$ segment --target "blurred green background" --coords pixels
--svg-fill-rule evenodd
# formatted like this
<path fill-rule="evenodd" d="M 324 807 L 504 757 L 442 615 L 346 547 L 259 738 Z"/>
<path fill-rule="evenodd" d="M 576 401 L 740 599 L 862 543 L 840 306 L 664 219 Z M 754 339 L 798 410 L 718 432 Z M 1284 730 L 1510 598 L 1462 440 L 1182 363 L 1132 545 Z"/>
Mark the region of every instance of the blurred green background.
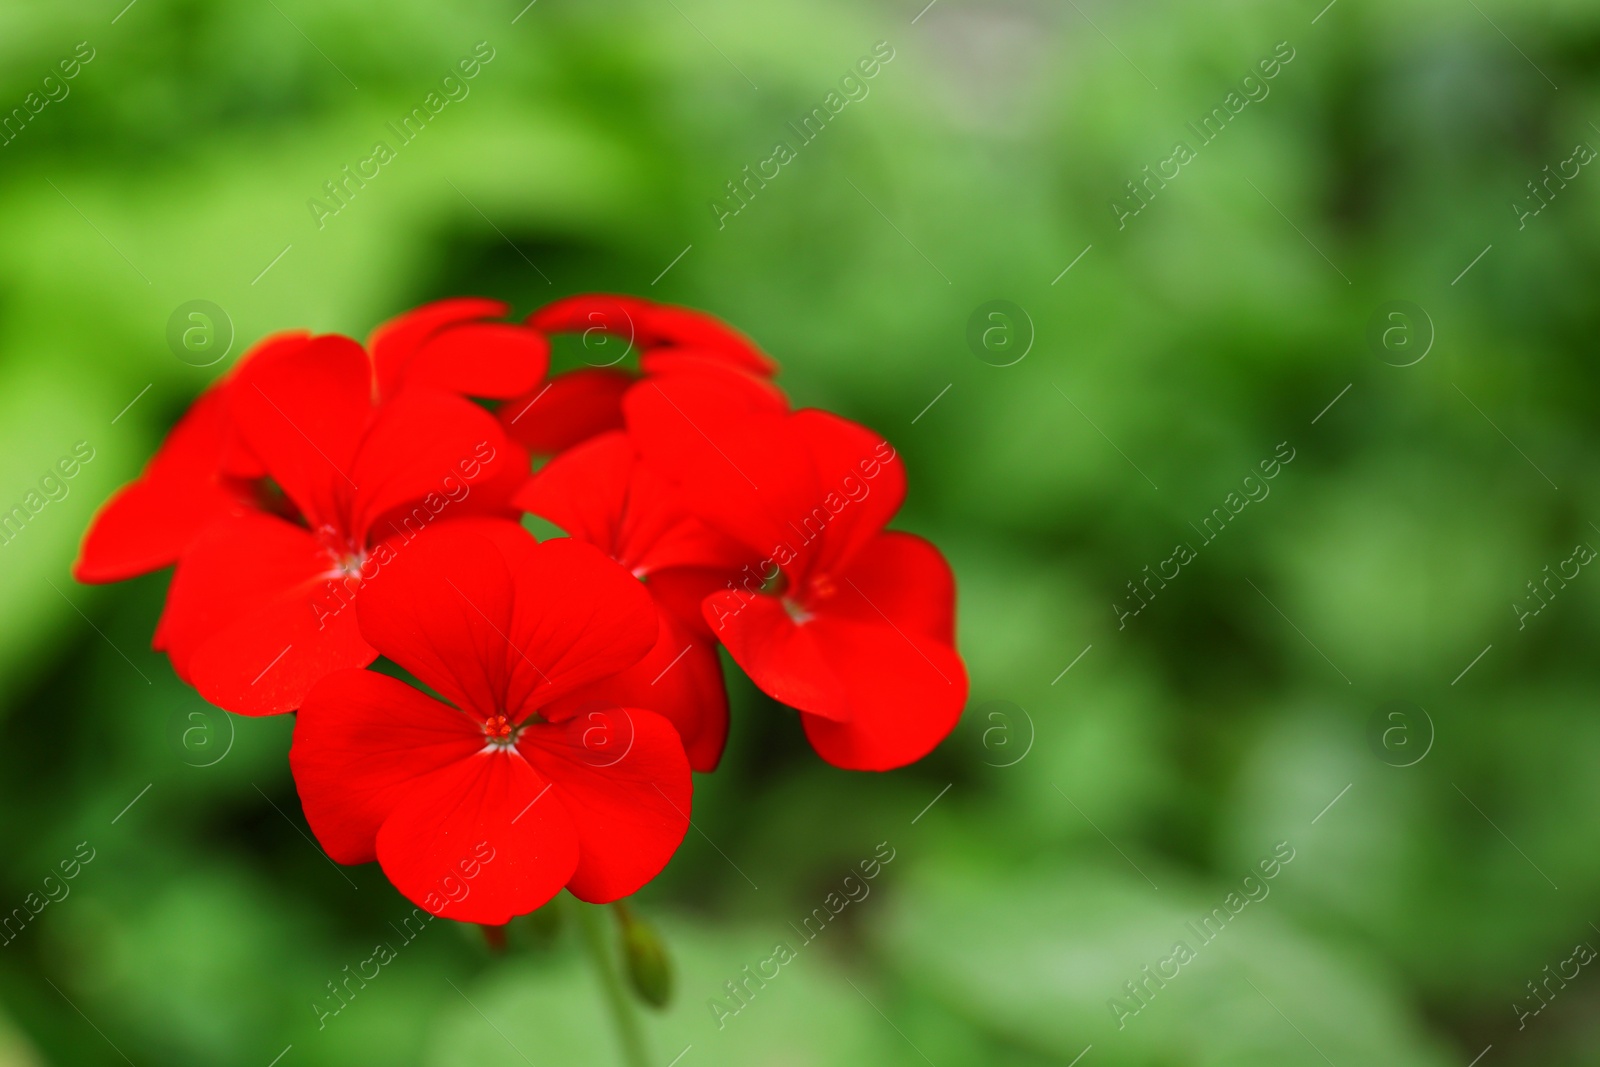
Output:
<path fill-rule="evenodd" d="M 935 538 L 954 562 L 973 701 L 959 731 L 928 761 L 890 775 L 847 774 L 820 764 L 789 714 L 734 677 L 735 719 L 724 769 L 697 782 L 697 829 L 637 905 L 671 939 L 678 999 L 648 1023 L 660 1064 L 811 1064 L 1392 1065 L 1600 1064 L 1600 977 L 1568 960 L 1600 939 L 1600 737 L 1593 644 L 1600 580 L 1567 559 L 1600 540 L 1600 438 L 1594 427 L 1600 175 L 1568 160 L 1600 139 L 1600 8 L 1573 0 L 1173 2 L 574 2 L 28 1 L 0 7 L 0 109 L 63 93 L 11 129 L 0 162 L 0 506 L 19 504 L 80 441 L 94 458 L 0 550 L 0 911 L 23 906 L 85 842 L 71 889 L 0 948 L 0 1064 L 608 1064 L 616 1052 L 572 929 L 498 960 L 462 932 L 435 923 L 319 1029 L 317 1007 L 409 910 L 374 867 L 337 870 L 309 842 L 285 759 L 293 723 L 210 712 L 148 647 L 167 576 L 90 590 L 67 573 L 92 509 L 139 469 L 183 407 L 254 338 L 294 326 L 359 335 L 412 305 L 457 293 L 503 297 L 521 313 L 565 293 L 610 289 L 703 307 L 742 327 L 782 360 L 790 394 L 878 428 L 907 456 L 912 488 L 898 525 Z M 168 348 L 168 317 L 197 298 L 223 307 L 237 334 L 226 361 L 198 369 Z M 883 841 L 896 858 L 814 943 L 793 931 Z M 389 131 L 482 42 L 493 56 L 410 144 Z M 396 156 L 320 226 L 308 202 L 381 140 Z M 806 144 L 793 130 L 876 46 L 893 57 Z M 783 941 L 799 955 L 720 1027 L 710 1003 Z M 783 141 L 794 155 L 732 215 L 727 185 Z M 1259 894 L 1208 943 L 1189 926 L 1250 886 Z M 1165 166 L 1182 140 L 1194 155 L 1139 205 L 1125 185 Z M 1181 544 L 1194 550 L 1175 578 L 1131 592 Z M 1165 985 L 1143 978 L 1183 941 L 1194 954 Z M 1189 127 L 1220 106 L 1231 120 L 1209 144 Z M 1243 881 L 1276 851 L 1294 855 L 1268 883 Z M 1280 450 L 1295 457 L 1268 482 L 1245 479 Z M 1208 542 L 1201 523 L 1219 507 L 1229 522 Z"/>

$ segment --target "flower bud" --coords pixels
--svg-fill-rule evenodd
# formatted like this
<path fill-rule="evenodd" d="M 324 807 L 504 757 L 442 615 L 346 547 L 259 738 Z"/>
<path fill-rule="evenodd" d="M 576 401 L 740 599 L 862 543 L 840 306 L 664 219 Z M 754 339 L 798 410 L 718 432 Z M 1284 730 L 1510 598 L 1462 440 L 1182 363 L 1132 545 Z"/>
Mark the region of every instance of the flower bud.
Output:
<path fill-rule="evenodd" d="M 672 967 L 663 940 L 653 926 L 641 920 L 629 909 L 619 904 L 616 911 L 620 927 L 623 955 L 630 985 L 644 1002 L 655 1008 L 665 1008 L 670 1001 L 673 989 Z"/>

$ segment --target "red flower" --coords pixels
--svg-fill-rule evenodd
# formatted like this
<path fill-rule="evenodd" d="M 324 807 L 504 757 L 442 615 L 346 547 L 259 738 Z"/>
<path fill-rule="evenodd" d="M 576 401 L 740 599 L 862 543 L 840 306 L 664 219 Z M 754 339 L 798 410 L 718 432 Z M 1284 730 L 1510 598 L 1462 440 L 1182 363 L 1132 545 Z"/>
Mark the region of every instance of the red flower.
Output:
<path fill-rule="evenodd" d="M 704 617 L 735 660 L 764 692 L 800 710 L 808 738 L 826 761 L 850 769 L 889 769 L 920 759 L 953 729 L 967 697 L 967 677 L 954 645 L 954 582 L 947 564 L 934 546 L 910 534 L 883 531 L 905 494 L 904 470 L 892 447 L 865 428 L 819 410 L 784 413 L 740 408 L 722 383 L 684 378 L 648 382 L 631 392 L 625 405 L 630 429 L 649 465 L 675 482 L 687 510 L 745 547 L 749 563 L 739 584 L 705 598 Z"/>
<path fill-rule="evenodd" d="M 552 522 L 577 539 L 595 545 L 646 583 L 660 610 L 660 631 L 653 649 L 643 660 L 597 687 L 596 694 L 624 705 L 650 708 L 664 715 L 679 730 L 693 770 L 714 771 L 725 743 L 728 723 L 727 700 L 715 638 L 701 616 L 700 602 L 735 574 L 746 551 L 684 512 L 670 485 L 639 461 L 633 442 L 624 432 L 608 432 L 576 446 L 552 459 L 520 492 L 514 503 Z"/>
<path fill-rule="evenodd" d="M 622 403 L 624 395 L 642 377 L 710 376 L 724 382 L 743 396 L 742 404 L 784 410 L 788 402 L 770 380 L 778 365 L 745 336 L 706 313 L 631 297 L 588 294 L 558 300 L 528 316 L 528 325 L 549 334 L 581 334 L 585 348 L 596 356 L 589 366 L 559 375 L 543 386 L 504 404 L 500 413 L 510 435 L 535 454 L 554 454 L 602 432 L 623 428 Z M 639 374 L 615 366 L 636 348 L 639 352 Z"/>
<path fill-rule="evenodd" d="M 440 519 L 509 513 L 508 500 L 526 478 L 526 456 L 505 439 L 493 417 L 471 402 L 425 388 L 410 388 L 383 406 L 373 403 L 370 363 L 360 346 L 346 338 L 326 335 L 263 355 L 242 368 L 228 386 L 227 401 L 236 433 L 297 511 L 298 520 L 248 509 L 211 521 L 182 554 L 155 642 L 168 652 L 177 672 L 213 703 L 241 714 L 271 714 L 295 709 L 314 682 L 333 669 L 365 665 L 377 655 L 357 631 L 354 613 L 344 610 L 364 581 L 395 557 L 422 528 Z"/>
<path fill-rule="evenodd" d="M 444 703 L 391 676 L 363 670 L 339 671 L 318 682 L 300 709 L 289 759 L 309 823 L 331 857 L 344 864 L 376 861 L 401 892 L 436 916 L 495 925 L 541 906 L 564 886 L 581 899 L 600 904 L 633 893 L 660 871 L 687 831 L 691 797 L 690 771 L 676 733 L 668 721 L 646 709 L 608 707 L 603 711 L 556 710 L 556 701 L 635 663 L 656 641 L 656 613 L 641 584 L 591 546 L 565 539 L 539 544 L 513 524 L 484 521 L 440 525 L 372 581 L 355 607 L 363 633 L 379 651 L 443 697 Z"/>

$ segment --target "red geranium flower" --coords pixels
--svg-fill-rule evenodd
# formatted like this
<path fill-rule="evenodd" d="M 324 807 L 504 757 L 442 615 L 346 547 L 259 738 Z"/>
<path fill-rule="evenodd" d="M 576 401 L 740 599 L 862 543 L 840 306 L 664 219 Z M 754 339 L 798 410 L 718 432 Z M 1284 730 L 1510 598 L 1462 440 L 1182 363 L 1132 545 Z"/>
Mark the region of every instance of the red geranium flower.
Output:
<path fill-rule="evenodd" d="M 211 521 L 181 555 L 156 639 L 181 675 L 213 703 L 241 714 L 269 714 L 293 710 L 316 680 L 333 669 L 365 665 L 377 655 L 358 633 L 354 614 L 345 609 L 362 582 L 388 563 L 424 527 L 438 520 L 488 514 L 510 515 L 508 500 L 527 477 L 527 456 L 504 436 L 492 416 L 467 400 L 418 386 L 381 405 L 374 403 L 371 367 L 363 348 L 347 338 L 325 335 L 262 355 L 241 369 L 228 386 L 227 401 L 236 433 L 294 508 L 294 518 L 249 509 Z"/>
<path fill-rule="evenodd" d="M 882 530 L 904 498 L 905 480 L 900 459 L 889 444 L 865 428 L 825 412 L 806 410 L 793 413 L 740 409 L 722 382 L 686 378 L 648 381 L 631 392 L 625 404 L 629 427 L 649 465 L 676 484 L 685 508 L 746 548 L 748 564 L 739 582 L 704 599 L 704 617 L 733 657 L 763 692 L 800 710 L 808 738 L 824 760 L 845 768 L 882 770 L 904 765 L 925 755 L 952 730 L 967 699 L 967 674 L 954 646 L 954 583 L 949 567 L 935 547 L 914 535 Z"/>
<path fill-rule="evenodd" d="M 782 393 L 770 380 L 778 365 L 747 337 L 711 316 L 694 310 L 625 296 L 587 294 L 558 300 L 528 316 L 528 325 L 546 334 L 581 334 L 586 348 L 603 355 L 603 362 L 562 374 L 524 396 L 507 402 L 499 411 L 509 434 L 535 454 L 554 454 L 602 432 L 623 428 L 622 398 L 642 376 L 711 376 L 743 395 L 742 404 L 779 410 L 788 408 Z M 615 366 L 635 347 L 639 352 L 639 374 Z"/>
<path fill-rule="evenodd" d="M 601 904 L 633 893 L 660 871 L 687 831 L 691 798 L 690 771 L 677 734 L 665 718 L 640 708 L 609 708 L 603 712 L 558 711 L 555 702 L 634 664 L 657 639 L 656 612 L 642 585 L 593 547 L 567 538 L 539 544 L 513 523 L 482 521 L 437 526 L 368 585 L 356 607 L 363 634 L 376 648 L 444 698 L 445 703 L 391 676 L 364 670 L 339 671 L 319 681 L 300 709 L 289 759 L 309 824 L 332 858 L 341 863 L 377 861 L 402 894 L 438 916 L 494 925 L 535 909 L 564 887 L 581 899 Z"/>
<path fill-rule="evenodd" d="M 706 772 L 716 769 L 726 739 L 728 719 L 727 700 L 715 638 L 701 615 L 700 602 L 736 573 L 746 550 L 686 513 L 669 484 L 641 462 L 628 434 L 614 430 L 578 445 L 550 460 L 521 491 L 513 503 L 556 524 L 575 538 L 595 545 L 645 582 L 660 609 L 660 633 L 650 653 L 637 664 L 597 687 L 597 694 L 624 705 L 648 707 L 663 714 L 678 730 L 694 770 Z"/>

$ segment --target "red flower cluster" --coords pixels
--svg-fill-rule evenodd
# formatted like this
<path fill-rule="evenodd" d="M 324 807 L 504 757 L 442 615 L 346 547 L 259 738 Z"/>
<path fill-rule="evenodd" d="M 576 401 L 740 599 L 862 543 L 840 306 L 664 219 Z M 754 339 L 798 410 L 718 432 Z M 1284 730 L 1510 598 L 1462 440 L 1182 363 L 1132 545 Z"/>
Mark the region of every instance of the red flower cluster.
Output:
<path fill-rule="evenodd" d="M 719 644 L 765 693 L 798 709 L 813 748 L 840 768 L 889 770 L 923 757 L 953 728 L 966 699 L 966 673 L 954 646 L 954 579 L 938 550 L 920 537 L 884 529 L 905 496 L 905 473 L 893 447 L 863 427 L 819 410 L 793 410 L 771 379 L 777 366 L 746 337 L 700 312 L 623 297 L 583 296 L 556 302 L 513 324 L 497 302 L 467 299 L 437 302 L 384 325 L 364 347 L 346 337 L 287 334 L 267 339 L 194 403 L 141 476 L 106 503 L 87 533 L 74 575 L 82 582 L 110 582 L 176 564 L 154 644 L 207 700 L 241 715 L 298 712 L 290 763 L 312 831 L 339 863 L 377 862 L 403 894 L 438 916 L 497 925 L 539 906 L 562 889 L 597 903 L 632 894 L 663 868 L 688 828 L 692 772 L 716 768 L 728 731 Z M 567 333 L 618 357 L 548 378 L 551 335 Z M 571 536 L 538 544 L 518 520 L 522 511 L 539 515 Z M 637 371 L 616 366 L 637 348 Z M 381 655 L 398 670 L 366 670 Z"/>

